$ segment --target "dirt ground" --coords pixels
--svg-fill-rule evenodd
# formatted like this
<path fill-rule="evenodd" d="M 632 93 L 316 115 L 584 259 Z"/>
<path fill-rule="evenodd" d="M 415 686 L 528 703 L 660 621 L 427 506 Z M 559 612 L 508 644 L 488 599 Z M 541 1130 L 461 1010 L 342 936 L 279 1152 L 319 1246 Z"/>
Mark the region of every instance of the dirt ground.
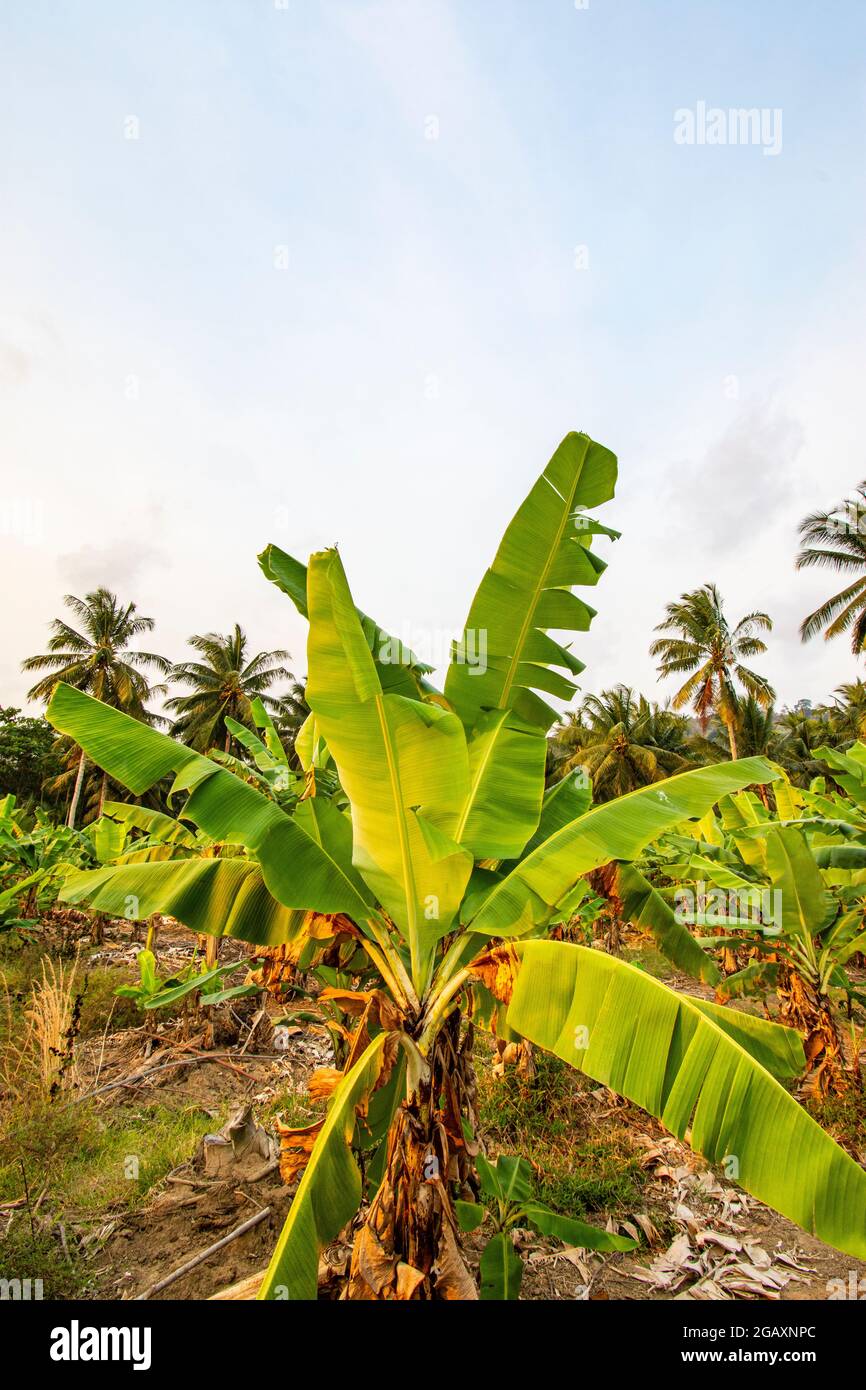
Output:
<path fill-rule="evenodd" d="M 180 1018 L 91 1036 L 80 1048 L 78 1088 L 102 1120 L 156 1104 L 168 1113 L 197 1114 L 203 1127 L 213 1125 L 133 1206 L 114 1200 L 77 1224 L 68 1216 L 63 1241 L 76 1237 L 87 1250 L 87 1298 L 205 1299 L 264 1270 L 288 1211 L 293 1190 L 282 1184 L 276 1164 L 275 1117 L 283 1107 L 303 1112 L 307 1076 L 331 1058 L 327 1036 L 299 1028 L 280 1052 L 273 1046 L 273 1031 L 256 998 L 214 1011 L 212 1040 Z M 563 1117 L 577 1135 L 611 1130 L 641 1178 L 624 1205 L 591 1212 L 587 1218 L 639 1239 L 641 1247 L 630 1254 L 598 1255 L 526 1232 L 517 1233 L 518 1249 L 525 1266 L 521 1297 L 533 1300 L 586 1299 L 826 1299 L 853 1275 L 866 1281 L 866 1265 L 832 1250 L 737 1189 L 636 1108 L 579 1077 L 571 1111 L 567 1099 Z M 229 1117 L 249 1109 L 259 1148 L 242 1160 L 213 1172 L 214 1139 Z M 128 969 L 140 944 L 129 927 L 120 927 L 92 953 L 91 966 L 106 961 L 119 970 Z M 268 1214 L 249 1230 L 159 1292 L 154 1286 L 265 1208 Z M 160 966 L 181 963 L 191 950 L 188 932 L 160 940 Z M 476 1266 L 484 1243 L 483 1229 L 462 1239 L 468 1263 Z M 8 1231 L 21 1202 L 0 1203 L 0 1261 L 2 1265 L 4 1212 Z M 346 1259 L 350 1232 L 326 1256 L 338 1266 Z M 479 1050 L 478 1071 L 489 1068 L 489 1056 Z M 483 1086 L 502 1085 L 483 1073 Z"/>
<path fill-rule="evenodd" d="M 835 1251 L 726 1182 L 642 1113 L 601 1088 L 582 1101 L 583 1121 L 587 1103 L 603 1117 L 613 1107 L 648 1176 L 640 1208 L 609 1221 L 609 1226 L 642 1239 L 641 1248 L 632 1254 L 601 1255 L 564 1248 L 561 1243 L 522 1231 L 517 1247 L 526 1265 L 521 1296 L 530 1299 L 578 1299 L 763 1298 L 771 1300 L 826 1299 L 833 1290 L 832 1281 L 866 1276 L 866 1265 Z M 135 1297 L 266 1206 L 271 1212 L 259 1225 L 154 1297 L 180 1299 L 205 1298 L 264 1269 L 290 1205 L 291 1192 L 273 1171 L 252 1182 L 241 1173 L 229 1179 L 208 1179 L 194 1157 L 165 1180 L 146 1207 L 121 1219 L 102 1251 L 99 1297 Z M 253 1080 L 212 1063 L 199 1065 L 160 1083 L 177 1104 L 198 1103 L 235 1107 L 256 1097 L 265 1102 L 287 1082 L 302 1091 L 305 1076 L 319 1061 L 303 1038 L 291 1041 L 288 1055 L 237 1059 Z M 469 1264 L 477 1265 L 484 1238 L 477 1234 L 462 1237 Z M 346 1242 L 331 1249 L 333 1263 L 346 1258 Z"/>

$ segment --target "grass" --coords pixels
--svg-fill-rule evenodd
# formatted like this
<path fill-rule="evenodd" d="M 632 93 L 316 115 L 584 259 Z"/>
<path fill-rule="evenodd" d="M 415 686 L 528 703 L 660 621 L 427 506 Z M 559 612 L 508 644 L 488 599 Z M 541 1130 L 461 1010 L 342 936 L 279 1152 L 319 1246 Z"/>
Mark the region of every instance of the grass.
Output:
<path fill-rule="evenodd" d="M 93 1104 L 55 1101 L 36 1105 L 20 1105 L 6 1111 L 0 1150 L 0 1201 L 14 1200 L 22 1195 L 24 1172 L 31 1195 L 35 1198 L 47 1184 L 46 1201 L 73 1220 L 95 1216 L 107 1207 L 131 1209 L 140 1204 L 153 1186 L 175 1166 L 190 1157 L 198 1140 L 221 1123 L 196 1105 L 182 1109 L 153 1105 L 99 1112 Z"/>
<path fill-rule="evenodd" d="M 644 1172 L 627 1130 L 613 1116 L 593 1123 L 586 1118 L 586 1107 L 581 1104 L 581 1094 L 594 1086 L 555 1057 L 535 1051 L 536 1077 L 528 1082 L 510 1068 L 502 1080 L 493 1077 L 488 1039 L 478 1038 L 476 1053 L 480 1128 L 494 1153 L 516 1154 L 530 1160 L 536 1172 L 538 1197 L 552 1207 L 573 1217 L 594 1213 L 624 1214 L 640 1205 Z"/>
<path fill-rule="evenodd" d="M 840 1097 L 828 1097 L 822 1100 L 806 1099 L 805 1106 L 814 1119 L 848 1150 L 859 1156 L 861 1161 L 866 1153 L 866 1089 L 862 1082 L 859 1087 L 853 1084 L 845 1095 Z"/>
<path fill-rule="evenodd" d="M 79 1036 L 85 1039 L 101 1035 L 109 1020 L 112 1032 L 141 1024 L 141 1013 L 134 1001 L 116 997 L 115 992 L 119 985 L 135 981 L 135 972 L 127 966 L 86 965 L 86 946 L 77 973 L 77 987 L 82 995 Z M 16 1027 L 22 1024 L 33 985 L 40 980 L 44 961 L 57 961 L 56 953 L 49 955 L 39 943 L 16 943 L 10 939 L 0 943 L 0 980 L 5 980 L 12 1024 Z M 9 1037 L 6 1022 L 0 1016 L 0 1044 Z"/>
<path fill-rule="evenodd" d="M 142 1022 L 134 1002 L 115 999 L 114 990 L 131 972 L 103 966 L 88 970 L 84 961 L 58 963 L 33 943 L 12 949 L 4 942 L 0 967 L 5 983 L 5 1005 L 0 1012 L 0 1202 L 14 1202 L 25 1196 L 26 1204 L 14 1210 L 0 1242 L 0 1278 L 42 1279 L 44 1298 L 79 1297 L 91 1287 L 93 1263 L 83 1257 L 77 1237 L 97 1229 L 109 1218 L 143 1205 L 152 1190 L 172 1168 L 189 1159 L 202 1135 L 219 1127 L 223 1119 L 197 1105 L 166 1103 L 105 1105 L 75 1098 L 75 1058 L 81 1037 L 100 1037 L 110 1019 L 111 1031 Z M 57 1078 L 57 1052 L 71 1055 L 68 1071 Z"/>
<path fill-rule="evenodd" d="M 67 1245 L 65 1252 L 58 1231 L 31 1230 L 26 1214 L 19 1214 L 0 1246 L 2 1254 L 2 1269 L 0 1275 L 4 1278 L 37 1281 L 41 1284 L 40 1297 L 47 1300 L 65 1300 L 83 1297 L 89 1290 L 91 1279 L 83 1258 Z M 31 1297 L 37 1296 L 31 1281 Z"/>
<path fill-rule="evenodd" d="M 16 1210 L 5 1238 L 0 1243 L 0 1272 L 5 1278 L 41 1278 L 44 1298 L 75 1298 L 87 1292 L 93 1280 L 93 1264 L 84 1259 L 75 1236 L 80 1232 L 95 1229 L 108 1218 L 143 1205 L 153 1187 L 174 1167 L 190 1158 L 199 1139 L 214 1127 L 214 1119 L 196 1106 L 180 1111 L 159 1105 L 99 1114 L 93 1105 L 54 1101 L 36 1107 L 20 1105 L 5 1113 L 3 1138 L 0 1142 L 0 1201 L 13 1201 L 27 1193 L 31 1208 L 36 1208 L 32 1224 L 27 1207 Z M 60 1236 L 61 1222 L 66 1236 L 65 1250 Z"/>
<path fill-rule="evenodd" d="M 86 971 L 82 977 L 83 997 L 81 1012 L 81 1037 L 85 1039 L 102 1035 L 110 1018 L 110 1028 L 112 1032 L 139 1026 L 142 1021 L 142 1012 L 134 1000 L 116 996 L 115 991 L 120 985 L 134 982 L 136 977 L 133 971 L 124 968 L 97 966 Z"/>

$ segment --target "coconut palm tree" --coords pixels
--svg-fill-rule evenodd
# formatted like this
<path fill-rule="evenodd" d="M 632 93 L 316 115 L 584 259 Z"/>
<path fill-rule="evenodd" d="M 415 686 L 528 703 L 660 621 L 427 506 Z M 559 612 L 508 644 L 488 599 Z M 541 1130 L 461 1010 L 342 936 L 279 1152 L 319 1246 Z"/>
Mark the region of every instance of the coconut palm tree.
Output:
<path fill-rule="evenodd" d="M 150 670 L 166 675 L 171 665 L 162 655 L 129 649 L 129 642 L 154 628 L 154 619 L 139 614 L 134 603 L 122 604 L 112 592 L 101 587 L 80 598 L 67 594 L 63 601 L 77 619 L 78 627 L 73 627 L 62 618 L 52 619 L 47 653 L 27 658 L 22 664 L 22 671 L 49 671 L 28 691 L 28 698 L 48 701 L 59 681 L 68 684 L 146 723 L 156 723 L 158 718 L 145 708 L 148 700 L 165 689 L 164 685 L 152 685 L 147 674 Z M 85 771 L 85 752 L 79 748 L 67 823 L 71 828 L 75 823 Z M 106 780 L 103 776 L 98 804 L 99 814 L 105 799 Z"/>
<path fill-rule="evenodd" d="M 592 777 L 594 801 L 603 802 L 697 765 L 702 759 L 693 748 L 686 719 L 654 705 L 628 687 L 620 685 L 593 695 L 586 696 L 580 707 L 556 733 L 554 739 L 567 755 L 563 758 L 554 758 L 557 779 L 581 767 Z"/>
<path fill-rule="evenodd" d="M 826 745 L 834 746 L 845 741 L 838 737 L 829 710 L 820 707 L 811 713 L 801 709 L 785 710 L 779 717 L 776 728 L 779 741 L 772 756 L 785 770 L 794 784 L 801 787 L 808 787 L 813 778 L 827 775 L 827 765 L 816 757 L 816 751 Z"/>
<path fill-rule="evenodd" d="M 848 631 L 851 636 L 851 648 L 855 655 L 862 651 L 866 642 L 866 482 L 860 482 L 854 495 L 827 511 L 816 511 L 806 516 L 800 524 L 801 549 L 796 558 L 797 570 L 815 567 L 833 569 L 853 581 L 804 619 L 799 631 L 804 643 L 823 630 L 826 640 Z"/>
<path fill-rule="evenodd" d="M 184 743 L 202 752 L 219 745 L 228 753 L 231 746 L 231 734 L 224 720 L 229 717 L 251 729 L 255 728 L 251 707 L 252 702 L 257 696 L 270 713 L 277 713 L 280 701 L 267 693 L 276 681 L 292 681 L 292 675 L 282 663 L 290 654 L 284 650 L 263 651 L 249 659 L 247 635 L 236 623 L 231 632 L 225 635 L 214 632 L 189 637 L 189 644 L 203 659 L 183 662 L 171 667 L 171 679 L 191 687 L 189 693 L 172 697 L 166 703 L 166 709 L 177 714 L 171 732 Z"/>
<path fill-rule="evenodd" d="M 654 630 L 678 635 L 659 638 L 650 646 L 650 655 L 659 658 L 659 676 L 688 673 L 689 677 L 673 697 L 672 706 L 676 711 L 690 704 L 704 733 L 713 714 L 719 715 L 727 731 L 731 759 L 737 759 L 736 725 L 738 706 L 737 683 L 763 707 L 771 706 L 776 694 L 763 676 L 742 664 L 744 660 L 766 651 L 766 645 L 756 632 L 772 630 L 772 621 L 765 612 L 749 613 L 732 628 L 725 617 L 722 599 L 715 584 L 706 584 L 666 606 L 666 618 Z"/>
<path fill-rule="evenodd" d="M 273 716 L 277 733 L 291 760 L 300 767 L 295 754 L 295 740 L 303 724 L 311 712 L 306 700 L 305 684 L 301 681 L 293 680 L 287 693 L 277 698 L 277 706 Z"/>
<path fill-rule="evenodd" d="M 739 756 L 763 756 L 775 758 L 780 744 L 780 735 L 777 731 L 775 710 L 773 706 L 764 706 L 750 694 L 738 702 L 735 718 L 735 736 Z M 722 740 L 727 741 L 727 725 L 719 719 L 718 732 Z"/>
<path fill-rule="evenodd" d="M 834 704 L 831 708 L 830 721 L 835 739 L 839 744 L 852 743 L 866 737 L 866 682 L 859 680 L 841 684 L 834 692 Z"/>

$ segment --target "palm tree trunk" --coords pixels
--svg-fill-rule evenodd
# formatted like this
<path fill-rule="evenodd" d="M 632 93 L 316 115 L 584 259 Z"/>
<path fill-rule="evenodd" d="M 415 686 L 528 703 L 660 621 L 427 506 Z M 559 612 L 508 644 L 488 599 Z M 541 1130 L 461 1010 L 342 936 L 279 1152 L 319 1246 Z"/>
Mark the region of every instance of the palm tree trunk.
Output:
<path fill-rule="evenodd" d="M 71 802 L 67 819 L 67 827 L 74 828 L 83 780 L 85 763 L 85 752 L 81 748 L 77 773 Z"/>
<path fill-rule="evenodd" d="M 738 751 L 733 719 L 729 717 L 725 719 L 728 735 L 731 761 L 738 759 Z"/>

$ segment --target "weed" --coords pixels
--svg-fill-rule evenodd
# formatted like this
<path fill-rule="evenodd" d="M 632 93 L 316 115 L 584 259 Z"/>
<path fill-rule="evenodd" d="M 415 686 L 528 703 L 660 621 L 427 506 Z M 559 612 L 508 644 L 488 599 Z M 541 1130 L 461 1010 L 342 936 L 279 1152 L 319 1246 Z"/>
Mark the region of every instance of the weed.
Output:
<path fill-rule="evenodd" d="M 529 1159 L 538 1173 L 537 1188 L 539 1197 L 555 1209 L 577 1216 L 584 1212 L 633 1210 L 639 1199 L 644 1176 L 638 1154 L 625 1127 L 617 1123 L 615 1116 L 588 1125 L 582 1095 L 593 1085 L 550 1054 L 535 1052 L 536 1076 L 528 1082 L 509 1069 L 501 1080 L 494 1078 L 486 1056 L 490 1047 L 479 1040 L 477 1064 L 480 1129 L 494 1152 L 517 1152 Z"/>

